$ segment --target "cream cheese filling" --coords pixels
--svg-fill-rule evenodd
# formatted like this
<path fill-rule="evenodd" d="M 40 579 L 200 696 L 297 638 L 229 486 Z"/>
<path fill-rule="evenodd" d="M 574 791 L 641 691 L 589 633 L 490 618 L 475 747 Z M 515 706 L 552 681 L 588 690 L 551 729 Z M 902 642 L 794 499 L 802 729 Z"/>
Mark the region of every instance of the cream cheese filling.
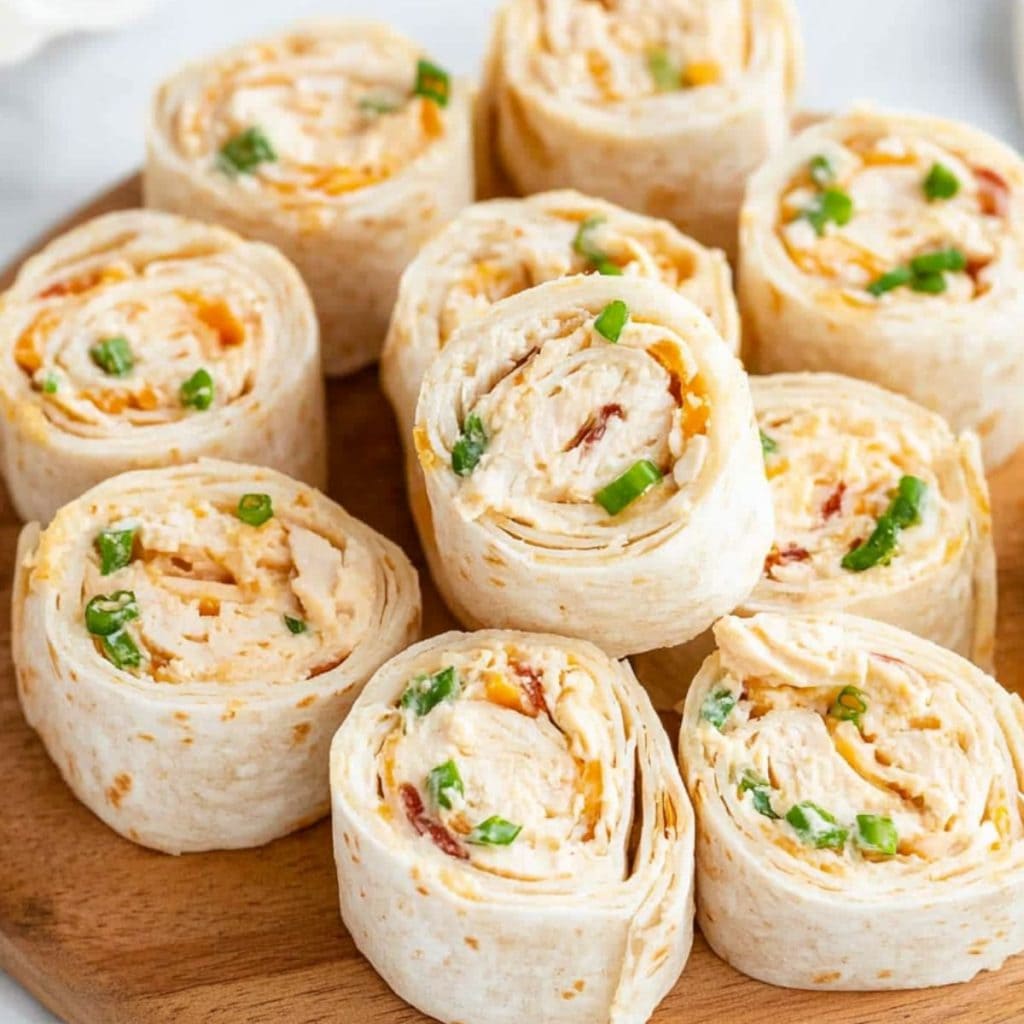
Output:
<path fill-rule="evenodd" d="M 568 101 L 603 106 L 659 97 L 659 86 L 651 70 L 652 54 L 661 54 L 680 74 L 679 88 L 693 88 L 736 77 L 744 70 L 747 59 L 749 23 L 744 0 L 661 0 L 657 4 L 646 0 L 537 0 L 538 33 L 533 48 L 532 69 L 545 90 Z"/>
<path fill-rule="evenodd" d="M 446 132 L 444 112 L 431 100 L 413 95 L 417 59 L 406 42 L 375 37 L 341 38 L 309 32 L 255 44 L 207 66 L 200 85 L 181 100 L 172 115 L 173 141 L 185 160 L 207 165 L 214 174 L 217 154 L 227 142 L 255 126 L 269 140 L 277 159 L 263 162 L 232 181 L 235 187 L 274 194 L 283 205 L 328 203 L 340 195 L 390 179 L 429 150 Z"/>
<path fill-rule="evenodd" d="M 376 589 L 372 555 L 351 538 L 323 535 L 302 508 L 274 508 L 274 516 L 258 528 L 243 522 L 225 499 L 185 494 L 168 497 L 157 511 L 149 504 L 126 499 L 107 511 L 109 520 L 101 530 L 135 530 L 131 562 L 103 576 L 100 558 L 93 548 L 88 555 L 81 590 L 82 609 L 95 596 L 130 590 L 135 596 L 140 615 L 125 628 L 144 655 L 138 672 L 163 683 L 213 682 L 231 684 L 262 678 L 285 684 L 315 677 L 343 662 L 370 629 Z"/>
<path fill-rule="evenodd" d="M 994 264 L 1000 257 L 1006 230 L 1004 213 L 1010 190 L 993 169 L 974 164 L 969 153 L 959 152 L 922 136 L 878 133 L 827 142 L 819 155 L 828 160 L 835 177 L 826 187 L 841 189 L 853 202 L 852 215 L 846 224 L 828 223 L 820 235 L 802 212 L 812 207 L 820 190 L 804 168 L 789 183 L 781 196 L 777 231 L 794 264 L 819 286 L 837 290 L 856 301 L 964 303 L 992 287 Z M 961 251 L 966 259 L 965 271 L 945 274 L 946 290 L 938 295 L 901 288 L 876 300 L 865 289 L 885 273 L 906 265 L 916 256 L 952 248 Z M 953 174 L 959 186 L 955 196 L 930 199 L 924 184 L 936 164 Z"/>
<path fill-rule="evenodd" d="M 406 842 L 419 842 L 425 856 L 459 859 L 472 869 L 524 881 L 618 882 L 627 876 L 634 773 L 632 745 L 625 740 L 620 709 L 609 704 L 615 698 L 566 652 L 551 648 L 505 646 L 436 654 L 438 660 L 408 682 L 410 686 L 422 685 L 423 676 L 453 670 L 458 691 L 423 715 L 397 701 L 377 750 L 377 771 L 382 813 Z M 474 841 L 473 829 L 496 815 L 520 830 L 512 842 L 498 845 Z M 451 762 L 456 766 L 462 786 L 444 790 L 448 808 L 432 797 L 427 780 L 433 769 Z M 416 807 L 410 787 L 422 805 L 418 816 L 409 810 Z"/>

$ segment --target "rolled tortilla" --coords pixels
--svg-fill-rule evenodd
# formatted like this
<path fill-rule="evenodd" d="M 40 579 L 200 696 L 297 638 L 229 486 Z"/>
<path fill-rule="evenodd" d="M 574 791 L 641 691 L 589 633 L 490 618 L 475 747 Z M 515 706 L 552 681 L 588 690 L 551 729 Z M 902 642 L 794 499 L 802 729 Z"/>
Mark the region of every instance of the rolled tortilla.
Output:
<path fill-rule="evenodd" d="M 868 383 L 832 374 L 781 374 L 750 378 L 775 512 L 775 540 L 758 584 L 736 613 L 838 610 L 888 622 L 953 650 L 991 672 L 995 652 L 996 570 L 988 490 L 976 436 L 971 431 L 955 437 L 941 418 L 906 399 Z M 679 700 L 714 644 L 709 633 L 680 648 L 647 654 L 634 665 L 657 707 L 671 707 Z M 889 510 L 901 481 L 909 476 L 923 483 L 916 522 L 893 532 L 892 541 L 866 547 Z M 866 546 L 860 556 L 850 556 L 853 548 Z"/>
<path fill-rule="evenodd" d="M 712 948 L 731 965 L 758 980 L 794 988 L 852 990 L 916 988 L 965 981 L 1024 949 L 1024 828 L 1021 793 L 1024 782 L 1024 705 L 959 655 L 889 625 L 837 613 L 808 616 L 759 615 L 750 619 L 726 618 L 714 628 L 719 651 L 706 662 L 687 697 L 680 743 L 684 775 L 697 815 L 698 924 Z"/>
<path fill-rule="evenodd" d="M 62 509 L 44 532 L 32 523 L 21 532 L 14 591 L 12 645 L 22 709 L 75 795 L 111 828 L 135 842 L 170 853 L 256 846 L 311 823 L 328 812 L 328 750 L 331 737 L 370 674 L 417 636 L 421 608 L 417 577 L 401 550 L 311 488 L 267 469 L 203 459 L 192 465 L 124 474 L 98 486 Z"/>
<path fill-rule="evenodd" d="M 626 664 L 613 662 L 590 643 L 537 634 L 489 631 L 472 634 L 447 633 L 413 647 L 384 666 L 372 679 L 331 746 L 332 818 L 342 917 L 357 946 L 398 995 L 432 1017 L 469 1024 L 519 1024 L 527 1020 L 575 1024 L 642 1024 L 677 979 L 692 946 L 693 816 L 659 720 Z"/>
<path fill-rule="evenodd" d="M 404 273 L 381 362 L 381 383 L 394 409 L 406 454 L 407 490 L 421 540 L 435 576 L 440 574 L 423 480 L 412 443 L 416 404 L 423 376 L 436 355 L 459 328 L 483 315 L 495 302 L 543 282 L 575 274 L 595 272 L 659 280 L 692 300 L 708 315 L 733 353 L 739 350 L 739 321 L 728 264 L 722 253 L 702 247 L 666 222 L 637 215 L 605 202 L 566 189 L 519 200 L 496 200 L 471 206 L 427 245 Z"/>
<path fill-rule="evenodd" d="M 746 377 L 707 317 L 685 298 L 656 282 L 592 275 L 549 282 L 501 302 L 457 333 L 434 360 L 421 387 L 414 436 L 429 498 L 444 596 L 462 622 L 592 637 L 614 657 L 689 640 L 739 603 L 758 580 L 772 537 L 771 505 Z"/>
<path fill-rule="evenodd" d="M 311 290 L 320 320 L 325 373 L 347 374 L 375 360 L 385 335 L 401 272 L 422 244 L 474 197 L 470 89 L 427 62 L 416 45 L 383 25 L 359 20 L 334 19 L 305 23 L 280 36 L 245 44 L 182 70 L 159 88 L 150 113 L 144 187 L 146 204 L 216 222 L 278 246 L 295 262 Z"/>
<path fill-rule="evenodd" d="M 977 129 L 937 118 L 861 109 L 810 127 L 750 179 L 741 222 L 741 302 L 754 362 L 760 371 L 830 370 L 865 379 L 900 392 L 945 416 L 956 432 L 972 428 L 980 435 L 986 467 L 997 467 L 1024 439 L 1024 298 L 1024 164 L 1016 153 Z"/>
<path fill-rule="evenodd" d="M 97 483 L 120 472 L 214 456 L 269 465 L 318 487 L 326 484 L 326 433 L 316 320 L 309 295 L 294 267 L 270 246 L 246 242 L 230 231 L 165 214 L 136 210 L 104 215 L 66 233 L 25 263 L 0 304 L 0 394 L 3 473 L 17 513 L 24 520 L 48 521 L 56 510 Z"/>
<path fill-rule="evenodd" d="M 795 10 L 790 0 L 635 0 L 508 0 L 497 15 L 482 98 L 496 164 L 521 195 L 567 186 L 617 202 L 632 210 L 669 219 L 702 242 L 735 252 L 737 219 L 746 177 L 787 139 L 794 96 L 802 74 L 802 49 Z"/>
<path fill-rule="evenodd" d="M 638 215 L 611 204 L 567 189 L 516 200 L 497 200 L 471 205 L 425 247 L 404 273 L 381 361 L 382 384 L 398 418 L 403 444 L 409 445 L 421 382 L 432 360 L 459 328 L 486 313 L 495 302 L 550 280 L 591 273 L 658 280 L 691 300 L 707 314 L 733 353 L 739 353 L 739 320 L 728 262 L 720 251 L 706 249 L 664 221 Z"/>

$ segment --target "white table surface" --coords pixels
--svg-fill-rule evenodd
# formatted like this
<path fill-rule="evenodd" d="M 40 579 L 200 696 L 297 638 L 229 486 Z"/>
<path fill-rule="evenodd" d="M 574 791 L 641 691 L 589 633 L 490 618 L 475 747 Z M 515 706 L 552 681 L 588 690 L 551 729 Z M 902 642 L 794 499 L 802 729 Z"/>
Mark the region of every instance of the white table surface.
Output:
<path fill-rule="evenodd" d="M 243 0 L 167 0 L 143 21 L 114 33 L 69 37 L 55 42 L 23 64 L 0 69 L 0 266 L 16 256 L 40 233 L 94 194 L 140 165 L 142 157 L 141 125 L 148 96 L 156 83 L 185 59 L 306 15 L 330 13 L 363 14 L 390 20 L 425 45 L 440 62 L 459 73 L 476 70 L 496 0 Z M 1024 131 L 1018 115 L 1013 68 L 1012 0 L 799 0 L 808 48 L 804 106 L 823 110 L 843 107 L 857 100 L 872 100 L 882 105 L 923 110 L 970 121 L 1021 147 Z M 25 1024 L 55 1020 L 0 972 L 0 1024 Z"/>

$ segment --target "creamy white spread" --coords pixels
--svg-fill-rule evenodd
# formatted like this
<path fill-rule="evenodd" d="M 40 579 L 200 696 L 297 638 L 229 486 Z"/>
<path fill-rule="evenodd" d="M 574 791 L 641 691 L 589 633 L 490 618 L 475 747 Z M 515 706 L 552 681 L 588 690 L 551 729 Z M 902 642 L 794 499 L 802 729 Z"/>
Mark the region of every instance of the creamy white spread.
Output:
<path fill-rule="evenodd" d="M 459 328 L 484 314 L 495 302 L 547 281 L 575 274 L 596 272 L 593 263 L 573 246 L 582 225 L 590 219 L 578 211 L 531 214 L 515 221 L 499 216 L 485 221 L 480 217 L 468 226 L 471 236 L 440 270 L 444 275 L 437 300 L 438 340 L 441 346 Z M 597 212 L 585 233 L 589 245 L 606 256 L 623 276 L 658 280 L 696 303 L 722 331 L 724 324 L 717 283 L 712 274 L 702 273 L 693 251 L 674 242 L 665 226 L 655 221 L 644 224 Z"/>
<path fill-rule="evenodd" d="M 812 181 L 809 167 L 798 173 L 781 195 L 778 232 L 792 260 L 808 277 L 858 303 L 905 301 L 959 303 L 986 291 L 992 281 L 989 268 L 999 255 L 1005 230 L 1004 208 L 1010 191 L 993 169 L 973 164 L 970 153 L 960 152 L 924 136 L 862 133 L 842 141 L 829 140 L 817 155 L 827 160 L 834 175 L 822 186 Z M 866 289 L 883 275 L 921 255 L 953 248 L 961 252 L 966 260 L 965 270 L 945 273 L 945 291 L 936 295 L 902 287 L 875 298 Z M 825 187 L 841 190 L 852 200 L 852 214 L 846 223 L 829 222 L 820 234 L 803 213 L 813 207 Z M 948 197 L 930 197 L 924 186 L 936 164 L 955 177 L 957 193 Z"/>
<path fill-rule="evenodd" d="M 341 663 L 361 640 L 369 628 L 376 595 L 375 571 L 370 553 L 354 539 L 320 533 L 307 506 L 274 507 L 274 516 L 258 527 L 239 520 L 233 500 L 196 494 L 167 495 L 158 510 L 149 502 L 133 503 L 127 496 L 107 512 L 110 520 L 102 529 L 135 531 L 132 561 L 108 575 L 102 575 L 99 554 L 90 550 L 82 585 L 82 607 L 93 597 L 127 590 L 134 593 L 140 615 L 125 627 L 144 657 L 138 671 L 164 683 L 210 682 L 239 683 L 257 679 L 286 683 L 317 676 Z"/>
<path fill-rule="evenodd" d="M 735 77 L 743 71 L 747 58 L 748 17 L 744 0 L 662 0 L 657 4 L 646 0 L 537 0 L 538 31 L 534 47 L 533 68 L 540 83 L 550 92 L 570 101 L 600 106 L 670 95 L 651 72 L 652 55 L 659 55 L 678 75 L 677 89 L 700 87 Z"/>
<path fill-rule="evenodd" d="M 436 653 L 407 684 L 422 687 L 424 678 L 451 669 L 457 681 L 455 693 L 422 715 L 397 701 L 376 757 L 382 813 L 407 840 L 421 843 L 423 855 L 464 861 L 474 869 L 521 880 L 568 879 L 617 882 L 627 875 L 634 765 L 631 747 L 623 733 L 622 714 L 611 693 L 565 651 L 541 646 L 498 645 L 475 649 Z M 427 778 L 436 767 L 453 763 L 461 786 L 444 790 L 448 808 L 432 798 Z M 512 841 L 488 844 L 474 840 L 474 829 L 496 816 L 519 830 Z"/>
<path fill-rule="evenodd" d="M 664 501 L 696 480 L 707 458 L 710 402 L 686 342 L 672 330 L 654 323 L 629 320 L 615 344 L 598 334 L 594 313 L 580 308 L 514 326 L 514 344 L 495 338 L 494 351 L 520 351 L 517 363 L 500 365 L 469 411 L 480 418 L 489 440 L 477 467 L 461 483 L 457 500 L 467 518 L 489 514 L 545 529 L 564 529 L 566 508 L 592 509 L 596 518 L 605 514 L 595 503 L 595 494 L 642 460 L 648 460 L 664 475 L 661 482 L 629 507 L 623 516 L 651 501 Z"/>
<path fill-rule="evenodd" d="M 879 856 L 858 843 L 857 815 L 888 819 L 898 837 L 895 854 L 882 858 L 891 872 L 930 872 L 935 879 L 984 863 L 1024 835 L 1018 779 L 997 720 L 982 691 L 955 678 L 957 659 L 950 655 L 949 675 L 934 666 L 922 670 L 889 648 L 873 650 L 835 626 L 810 627 L 797 622 L 791 630 L 775 615 L 745 621 L 728 619 L 715 630 L 721 654 L 720 672 L 707 692 L 728 692 L 737 702 L 720 728 L 701 717 L 701 742 L 715 775 L 718 794 L 738 828 L 751 835 L 771 857 L 825 876 L 840 887 L 855 863 L 874 863 Z M 799 834 L 785 818 L 792 807 L 808 800 L 835 818 L 835 826 L 821 821 L 811 835 L 838 826 L 848 833 L 843 843 L 820 849 Z M 740 786 L 745 773 L 751 771 L 768 785 L 763 789 L 778 820 L 758 811 L 753 792 Z M 835 703 L 846 686 L 856 688 L 852 704 L 864 710 L 855 721 L 835 714 Z"/>
<path fill-rule="evenodd" d="M 923 422 L 834 394 L 800 403 L 764 399 L 772 391 L 754 386 L 759 427 L 774 446 L 764 457 L 775 511 L 776 537 L 758 593 L 765 596 L 782 591 L 802 591 L 820 581 L 841 579 L 853 575 L 840 564 L 845 554 L 870 537 L 880 516 L 884 514 L 902 476 L 910 475 L 922 480 L 927 489 L 920 510 L 920 521 L 899 532 L 897 548 L 888 567 L 879 565 L 867 572 L 910 574 L 958 556 L 970 539 L 970 522 L 961 507 L 945 492 L 939 469 L 948 458 L 954 439 L 929 419 Z"/>
<path fill-rule="evenodd" d="M 283 206 L 325 203 L 348 192 L 387 180 L 425 153 L 445 132 L 445 115 L 436 102 L 413 94 L 417 70 L 416 54 L 404 40 L 371 36 L 337 36 L 312 30 L 251 45 L 206 64 L 200 84 L 181 99 L 173 113 L 173 140 L 185 159 L 208 166 L 215 175 L 217 154 L 227 142 L 256 127 L 271 144 L 276 159 L 264 161 L 231 181 L 234 187 L 275 194 Z"/>
<path fill-rule="evenodd" d="M 155 251 L 150 240 L 143 237 L 123 241 L 118 250 L 85 254 L 73 264 L 63 264 L 39 283 L 37 294 L 18 312 L 23 326 L 13 349 L 14 360 L 27 378 L 46 417 L 68 433 L 93 437 L 116 436 L 123 428 L 169 424 L 193 415 L 208 415 L 242 397 L 252 389 L 258 365 L 267 344 L 267 284 L 247 273 L 237 255 L 213 245 Z M 213 382 L 213 397 L 207 409 L 198 413 L 182 400 L 181 386 L 199 370 L 206 370 Z M 96 349 L 112 339 L 122 339 L 130 351 L 132 367 L 122 375 L 109 372 L 96 357 Z"/>

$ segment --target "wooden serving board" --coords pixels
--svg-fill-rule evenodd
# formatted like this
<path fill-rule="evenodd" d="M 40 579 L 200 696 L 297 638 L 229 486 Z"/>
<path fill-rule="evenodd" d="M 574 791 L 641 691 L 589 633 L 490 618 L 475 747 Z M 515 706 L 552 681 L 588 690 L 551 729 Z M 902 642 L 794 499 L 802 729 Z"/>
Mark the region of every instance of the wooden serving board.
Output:
<path fill-rule="evenodd" d="M 9 600 L 18 524 L 5 494 L 0 497 L 0 771 L 4 795 L 0 819 L 0 964 L 60 1016 L 75 1024 L 237 1024 L 339 1022 L 410 1024 L 428 1019 L 398 1000 L 359 955 L 339 919 L 329 823 L 325 822 L 257 850 L 172 857 L 148 851 L 119 838 L 73 798 L 19 712 L 10 657 Z M 787 991 L 752 982 L 715 958 L 699 936 L 684 975 L 653 1018 L 657 1024 L 754 1024 L 760 1022 L 855 1024 L 997 1024 L 1024 1019 L 1024 955 L 967 985 L 907 993 L 830 994 Z M 453 626 L 429 580 L 405 504 L 398 437 L 373 369 L 329 386 L 332 498 L 405 547 L 420 568 L 425 602 L 425 636 Z M 1024 691 L 1024 451 L 992 480 L 1000 565 L 999 670 L 1004 685 Z M 57 232 L 100 212 L 139 204 L 139 183 L 131 178 L 58 227 Z M 0 289 L 10 284 L 13 268 L 0 278 Z"/>

